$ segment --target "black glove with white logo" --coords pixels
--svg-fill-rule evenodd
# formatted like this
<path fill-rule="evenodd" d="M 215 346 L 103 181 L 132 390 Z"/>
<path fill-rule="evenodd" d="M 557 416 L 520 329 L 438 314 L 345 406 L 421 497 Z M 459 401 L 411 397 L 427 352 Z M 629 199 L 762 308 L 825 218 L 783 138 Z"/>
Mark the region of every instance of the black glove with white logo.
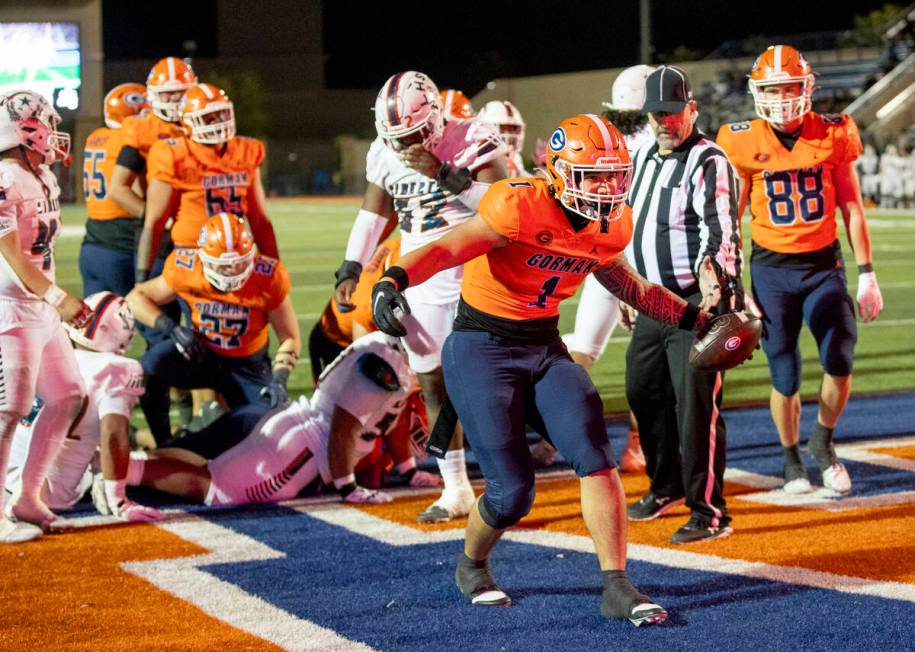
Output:
<path fill-rule="evenodd" d="M 407 301 L 401 292 L 389 278 L 383 278 L 374 285 L 372 293 L 372 309 L 373 319 L 379 330 L 389 335 L 402 337 L 408 332 L 400 320 L 404 315 L 408 315 L 411 311 Z"/>

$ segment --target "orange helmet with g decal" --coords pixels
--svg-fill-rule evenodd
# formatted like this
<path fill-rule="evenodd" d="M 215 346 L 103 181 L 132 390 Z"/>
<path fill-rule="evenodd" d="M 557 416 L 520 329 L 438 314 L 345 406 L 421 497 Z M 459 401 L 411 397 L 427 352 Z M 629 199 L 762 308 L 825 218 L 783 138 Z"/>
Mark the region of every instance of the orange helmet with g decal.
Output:
<path fill-rule="evenodd" d="M 120 128 L 124 119 L 128 117 L 149 109 L 146 87 L 138 83 L 124 83 L 116 86 L 107 93 L 104 99 L 104 120 L 107 127 L 114 129 Z"/>
<path fill-rule="evenodd" d="M 213 287 L 223 292 L 232 292 L 241 288 L 253 272 L 256 250 L 254 240 L 244 218 L 228 213 L 218 213 L 207 220 L 201 230 L 197 253 L 203 266 L 204 275 Z"/>
<path fill-rule="evenodd" d="M 554 194 L 564 207 L 588 219 L 612 221 L 621 218 L 632 177 L 632 165 L 628 151 L 621 133 L 606 118 L 593 114 L 581 114 L 562 121 L 549 139 L 546 158 L 547 176 Z"/>

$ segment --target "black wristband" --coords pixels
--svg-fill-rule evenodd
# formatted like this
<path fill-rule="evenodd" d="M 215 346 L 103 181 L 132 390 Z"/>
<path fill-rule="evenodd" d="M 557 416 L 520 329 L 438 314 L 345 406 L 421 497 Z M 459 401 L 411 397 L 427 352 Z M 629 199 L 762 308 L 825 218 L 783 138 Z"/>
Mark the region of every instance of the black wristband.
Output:
<path fill-rule="evenodd" d="M 407 272 L 402 267 L 394 265 L 388 268 L 382 277 L 388 277 L 395 281 L 396 289 L 401 292 L 409 287 L 409 278 Z"/>
<path fill-rule="evenodd" d="M 456 195 L 462 192 L 473 182 L 472 173 L 466 168 L 454 168 L 443 162 L 440 167 L 436 175 L 435 179 L 439 186 L 451 193 Z"/>
<path fill-rule="evenodd" d="M 687 303 L 678 324 L 678 328 L 687 331 L 692 331 L 696 323 L 696 321 L 700 313 L 699 307 L 691 303 Z"/>
<path fill-rule="evenodd" d="M 356 261 L 344 260 L 341 265 L 335 273 L 335 288 L 340 285 L 343 281 L 350 279 L 358 280 L 361 274 L 363 268 L 362 264 Z"/>
<path fill-rule="evenodd" d="M 337 490 L 343 499 L 344 498 L 354 491 L 357 487 L 356 483 L 352 482 L 337 488 Z"/>
<path fill-rule="evenodd" d="M 287 367 L 282 367 L 282 366 L 273 370 L 273 374 L 272 377 L 274 381 L 280 384 L 285 387 L 291 372 Z"/>
<path fill-rule="evenodd" d="M 871 263 L 867 263 L 862 265 L 858 265 L 858 273 L 860 274 L 869 273 L 874 271 L 873 264 Z"/>
<path fill-rule="evenodd" d="M 176 322 L 164 313 L 160 313 L 156 318 L 154 322 L 154 328 L 157 330 L 168 333 L 172 331 L 176 326 Z"/>

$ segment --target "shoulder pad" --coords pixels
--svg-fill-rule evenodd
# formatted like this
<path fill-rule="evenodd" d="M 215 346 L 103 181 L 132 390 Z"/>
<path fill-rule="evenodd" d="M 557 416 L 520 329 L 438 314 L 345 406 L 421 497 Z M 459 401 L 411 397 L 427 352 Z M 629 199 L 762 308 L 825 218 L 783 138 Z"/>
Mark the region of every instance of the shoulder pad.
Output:
<path fill-rule="evenodd" d="M 254 273 L 265 276 L 270 276 L 274 273 L 278 260 L 274 258 L 260 254 L 255 258 L 254 267 Z"/>
<path fill-rule="evenodd" d="M 833 125 L 840 125 L 846 123 L 846 116 L 842 114 L 837 114 L 830 113 L 826 114 L 820 114 L 820 119 L 824 124 Z"/>
<path fill-rule="evenodd" d="M 360 372 L 378 386 L 387 391 L 397 391 L 400 387 L 400 383 L 396 373 L 392 366 L 385 360 L 379 356 L 373 353 L 364 353 L 357 361 L 357 365 Z"/>

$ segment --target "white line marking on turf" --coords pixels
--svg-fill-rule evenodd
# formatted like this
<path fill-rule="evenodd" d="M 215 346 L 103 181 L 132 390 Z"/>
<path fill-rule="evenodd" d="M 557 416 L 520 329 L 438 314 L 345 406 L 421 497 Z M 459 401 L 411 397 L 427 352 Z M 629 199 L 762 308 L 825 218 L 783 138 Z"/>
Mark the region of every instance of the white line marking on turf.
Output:
<path fill-rule="evenodd" d="M 213 617 L 289 650 L 309 650 L 372 651 L 372 647 L 344 638 L 333 631 L 298 617 L 245 592 L 239 587 L 219 579 L 198 567 L 209 564 L 245 562 L 282 558 L 286 555 L 256 540 L 188 513 L 184 519 L 156 524 L 161 528 L 209 550 L 208 554 L 170 559 L 121 563 L 122 568 L 196 606 Z"/>
<path fill-rule="evenodd" d="M 856 595 L 866 595 L 915 603 L 915 585 L 840 575 L 798 567 L 774 565 L 631 543 L 628 547 L 629 559 L 677 568 L 742 576 L 841 592 Z M 379 518 L 353 508 L 343 508 L 332 512 L 320 510 L 314 511 L 300 510 L 312 516 L 388 545 L 411 545 L 459 539 L 463 537 L 463 530 L 427 533 Z M 504 538 L 521 543 L 594 554 L 593 543 L 589 537 L 541 530 L 526 530 L 522 527 L 505 532 Z"/>

